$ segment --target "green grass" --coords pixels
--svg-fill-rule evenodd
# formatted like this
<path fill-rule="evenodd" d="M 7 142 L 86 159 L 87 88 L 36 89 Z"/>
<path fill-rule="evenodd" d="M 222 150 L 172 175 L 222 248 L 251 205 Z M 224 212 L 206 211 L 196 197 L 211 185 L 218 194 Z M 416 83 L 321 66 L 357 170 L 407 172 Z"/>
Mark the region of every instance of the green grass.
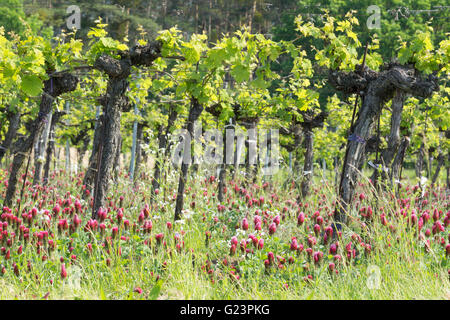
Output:
<path fill-rule="evenodd" d="M 426 252 L 415 228 L 408 226 L 405 218 L 394 216 L 400 208 L 387 192 L 381 194 L 377 204 L 367 183 L 357 191 L 368 195 L 363 204 L 373 206 L 375 219 L 368 224 L 369 230 L 362 229 L 357 210 L 352 210 L 350 223 L 343 233 L 338 252 L 344 259 L 337 268 L 339 274 L 328 273 L 328 265 L 334 258 L 328 254 L 328 246 L 317 244 L 313 249 L 324 252 L 324 258 L 316 265 L 308 259 L 305 251 L 300 254 L 289 252 L 289 241 L 293 235 L 307 248 L 306 237 L 311 232 L 297 225 L 297 209 L 289 207 L 285 220 L 281 222 L 275 234 L 267 235 L 267 225 L 263 226 L 264 248 L 246 256 L 242 254 L 238 246 L 236 255 L 229 255 L 229 241 L 233 235 L 238 235 L 238 242 L 253 232 L 253 217 L 257 209 L 267 210 L 271 217 L 282 212 L 287 200 L 296 198 L 297 190 L 282 189 L 283 174 L 272 177 L 269 190 L 252 189 L 254 198 L 265 197 L 265 204 L 260 208 L 256 206 L 249 208 L 245 205 L 245 198 L 234 194 L 232 185 L 228 185 L 228 194 L 238 207 L 218 214 L 216 198 L 211 195 L 216 189 L 216 182 L 205 185 L 200 175 L 187 184 L 192 188 L 186 195 L 183 223 L 175 223 L 172 231 L 167 231 L 166 222 L 173 220 L 174 204 L 172 197 L 176 189 L 176 174 L 171 174 L 166 188 L 154 200 L 149 219 L 153 221 L 153 229 L 150 235 L 120 228 L 120 234 L 129 237 L 128 241 L 113 240 L 112 251 L 120 246 L 123 255 L 107 254 L 100 244 L 105 240 L 97 231 L 92 237 L 81 229 L 90 217 L 90 207 L 83 201 L 82 225 L 75 234 L 58 235 L 55 221 L 49 229 L 55 233 L 56 250 L 48 253 L 43 250 L 38 254 L 35 246 L 27 245 L 19 256 L 16 251 L 21 241 L 16 241 L 11 248 L 11 260 L 0 255 L 0 264 L 6 268 L 6 273 L 0 276 L 0 299 L 40 299 L 48 294 L 48 299 L 287 299 L 450 299 L 449 260 L 445 255 L 445 249 L 431 237 L 431 252 Z M 146 203 L 150 203 L 149 181 L 139 181 L 139 191 L 134 191 L 127 179 L 121 176 L 111 191 L 112 202 L 117 206 L 119 196 L 124 195 L 124 216 L 133 224 Z M 64 197 L 68 190 L 75 197 L 81 192 L 76 179 L 70 180 L 63 176 L 52 179 L 52 190 L 40 191 L 37 201 L 31 200 L 31 192 L 23 205 L 28 211 L 47 194 L 43 208 L 51 211 L 54 206 L 47 201 Z M 303 202 L 309 204 L 308 209 L 303 209 L 309 217 L 318 208 L 324 217 L 336 198 L 331 182 L 321 182 L 321 177 L 316 177 L 311 196 Z M 344 248 L 355 232 L 373 246 L 371 255 L 365 255 L 361 247 L 355 246 L 359 251 L 357 258 L 347 259 Z M 296 261 L 292 264 L 286 263 L 283 270 L 273 267 L 267 272 L 263 264 L 269 251 L 286 258 L 292 255 Z M 427 196 L 430 202 L 426 208 L 432 210 L 432 206 L 442 210 L 444 217 L 449 209 L 449 202 L 444 189 L 436 189 L 439 197 Z M 375 266 L 380 272 L 379 287 L 370 289 L 368 269 Z M 379 217 L 381 206 L 389 217 L 389 223 L 395 226 L 395 232 L 381 224 Z M 183 231 L 184 247 L 179 253 L 175 246 L 174 233 Z M 248 232 L 234 228 L 247 214 L 250 226 Z M 164 248 L 155 244 L 156 233 L 163 233 L 168 245 Z M 64 257 L 69 276 L 62 280 L 60 257 Z M 238 266 L 239 280 L 234 280 L 230 274 L 232 261 Z M 106 236 L 111 234 L 110 226 L 118 224 L 112 210 L 113 223 L 107 222 Z M 19 265 L 20 275 L 13 274 L 12 261 Z M 273 192 L 280 198 L 271 205 L 268 201 Z M 420 192 L 407 195 L 402 188 L 402 197 L 417 198 Z M 449 226 L 440 235 L 448 243 Z M 205 271 L 207 261 L 211 262 L 212 276 Z M 85 245 L 92 242 L 94 252 L 88 253 Z M 38 222 L 31 231 L 44 230 Z M 211 237 L 206 244 L 205 231 L 211 231 Z M 70 264 L 70 255 L 76 254 L 76 262 Z M 310 273 L 314 279 L 308 282 L 303 278 Z M 151 247 L 142 242 L 152 237 Z M 72 253 L 68 250 L 70 238 L 74 248 Z M 431 218 L 422 231 L 432 226 Z M 142 295 L 133 290 L 138 287 L 143 289 Z M 195 209 L 190 208 L 190 201 L 196 201 Z M 31 261 L 31 271 L 27 271 L 27 261 Z M 225 257 L 229 263 L 227 267 L 221 262 Z M 214 215 L 219 218 L 218 224 L 213 221 Z M 206 187 L 208 196 L 202 196 Z M 48 260 L 41 261 L 44 254 Z M 5 191 L 2 184 L 0 194 Z M 107 258 L 112 261 L 108 267 Z M 334 181 L 330 176 L 327 181 Z"/>

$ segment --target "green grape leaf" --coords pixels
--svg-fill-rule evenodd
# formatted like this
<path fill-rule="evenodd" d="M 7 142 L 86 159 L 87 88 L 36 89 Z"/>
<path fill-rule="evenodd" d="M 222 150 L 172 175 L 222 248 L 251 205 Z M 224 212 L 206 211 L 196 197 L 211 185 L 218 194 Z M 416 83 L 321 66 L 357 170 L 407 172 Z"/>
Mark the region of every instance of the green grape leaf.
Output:
<path fill-rule="evenodd" d="M 26 75 L 22 77 L 21 85 L 21 89 L 26 95 L 31 96 L 37 96 L 41 93 L 43 86 L 43 81 L 38 77 L 34 75 Z"/>
<path fill-rule="evenodd" d="M 231 74 L 239 84 L 245 81 L 248 81 L 250 76 L 250 69 L 245 66 L 241 64 L 238 64 L 231 70 Z"/>

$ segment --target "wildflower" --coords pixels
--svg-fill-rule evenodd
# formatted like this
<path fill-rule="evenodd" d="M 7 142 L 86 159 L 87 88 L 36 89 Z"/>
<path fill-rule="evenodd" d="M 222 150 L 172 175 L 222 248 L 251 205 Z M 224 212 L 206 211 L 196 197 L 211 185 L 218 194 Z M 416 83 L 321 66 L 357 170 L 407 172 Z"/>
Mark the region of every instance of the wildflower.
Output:
<path fill-rule="evenodd" d="M 61 278 L 64 279 L 67 277 L 67 271 L 65 267 L 65 265 L 66 264 L 62 263 L 61 268 Z"/>
<path fill-rule="evenodd" d="M 436 222 L 438 221 L 440 217 L 440 213 L 438 211 L 436 207 L 433 211 L 433 216 L 432 216 L 434 221 Z"/>
<path fill-rule="evenodd" d="M 141 211 L 138 217 L 138 220 L 139 224 L 143 223 L 145 219 L 145 215 L 143 211 Z"/>
<path fill-rule="evenodd" d="M 448 214 L 444 219 L 444 223 L 445 227 L 449 226 L 450 224 L 450 217 Z"/>
<path fill-rule="evenodd" d="M 352 249 L 352 242 L 349 242 L 345 247 L 346 251 L 348 252 L 352 250 L 351 247 Z"/>
<path fill-rule="evenodd" d="M 332 237 L 333 233 L 333 228 L 330 226 L 329 226 L 325 228 L 325 233 L 326 233 L 328 237 Z"/>
<path fill-rule="evenodd" d="M 58 223 L 58 231 L 60 231 L 60 232 L 64 230 L 68 229 L 69 226 L 68 225 L 67 219 L 60 219 Z"/>
<path fill-rule="evenodd" d="M 257 249 L 258 248 L 259 249 L 263 249 L 264 243 L 264 239 L 261 238 L 258 243 Z"/>
<path fill-rule="evenodd" d="M 318 235 L 320 231 L 321 227 L 319 226 L 321 225 L 315 224 L 313 228 L 316 235 Z"/>
<path fill-rule="evenodd" d="M 412 213 L 411 216 L 411 224 L 414 225 L 418 222 L 418 218 L 416 214 L 414 213 Z"/>
<path fill-rule="evenodd" d="M 116 216 L 118 223 L 121 223 L 122 220 L 124 215 L 123 212 L 124 211 L 120 208 L 118 211 Z"/>
<path fill-rule="evenodd" d="M 373 211 L 371 207 L 369 205 L 367 208 L 367 212 L 366 216 L 367 218 L 371 218 L 373 214 Z"/>
<path fill-rule="evenodd" d="M 158 233 L 160 234 L 156 234 L 155 237 L 156 240 L 158 244 L 162 244 L 161 243 L 164 237 L 164 234 L 162 233 Z"/>
<path fill-rule="evenodd" d="M 56 204 L 52 210 L 55 215 L 58 215 L 60 212 L 60 208 L 59 204 Z"/>
<path fill-rule="evenodd" d="M 148 218 L 150 215 L 150 209 L 148 205 L 149 204 L 145 204 L 144 209 L 142 210 L 145 216 L 145 218 Z"/>
<path fill-rule="evenodd" d="M 264 198 L 262 195 L 259 200 L 260 205 L 262 205 L 263 204 L 265 199 Z"/>
<path fill-rule="evenodd" d="M 450 256 L 450 244 L 447 244 L 445 248 L 446 252 L 446 256 Z"/>
<path fill-rule="evenodd" d="M 258 241 L 258 239 L 252 234 L 250 234 L 249 237 L 253 243 L 253 244 L 256 248 Z"/>
<path fill-rule="evenodd" d="M 240 245 L 241 251 L 245 252 L 246 250 L 245 251 L 247 243 L 245 239 L 242 239 L 240 243 Z"/>
<path fill-rule="evenodd" d="M 323 217 L 319 216 L 316 218 L 316 223 L 321 226 L 322 224 L 323 226 L 324 221 Z"/>
<path fill-rule="evenodd" d="M 424 222 L 422 217 L 421 217 L 418 222 L 418 230 L 420 231 L 422 229 Z"/>
<path fill-rule="evenodd" d="M 106 219 L 107 215 L 107 211 L 102 208 L 99 208 L 98 211 L 97 215 L 100 222 L 102 222 Z"/>
<path fill-rule="evenodd" d="M 330 272 L 333 272 L 335 269 L 335 264 L 331 262 L 331 264 L 330 262 L 328 268 Z"/>
<path fill-rule="evenodd" d="M 323 256 L 323 253 L 320 251 L 316 252 L 313 255 L 314 262 L 317 264 L 319 263 Z"/>
<path fill-rule="evenodd" d="M 274 221 L 269 227 L 269 233 L 270 235 L 274 234 L 276 230 L 276 225 Z"/>
<path fill-rule="evenodd" d="M 82 208 L 81 201 L 80 203 L 79 199 L 76 199 L 74 204 L 75 210 L 76 208 L 77 213 L 80 213 Z"/>
<path fill-rule="evenodd" d="M 308 237 L 308 243 L 310 247 L 314 246 L 317 242 L 317 239 L 316 238 L 312 236 L 313 237 Z"/>
<path fill-rule="evenodd" d="M 383 212 L 380 216 L 381 222 L 385 227 L 388 223 L 386 217 L 384 213 Z"/>
<path fill-rule="evenodd" d="M 286 261 L 286 259 L 284 257 L 277 255 L 277 259 L 279 263 L 279 264 L 284 265 Z"/>
<path fill-rule="evenodd" d="M 328 235 L 325 233 L 323 237 L 323 244 L 326 245 L 328 244 Z"/>
<path fill-rule="evenodd" d="M 280 223 L 280 217 L 278 214 L 273 220 L 274 223 L 278 226 Z"/>
<path fill-rule="evenodd" d="M 293 251 L 297 250 L 298 248 L 298 243 L 296 238 L 294 236 L 291 241 L 290 249 Z"/>
<path fill-rule="evenodd" d="M 440 221 L 436 221 L 433 225 L 432 230 L 433 234 L 435 234 L 439 232 L 443 232 L 445 231 L 445 227 L 442 225 Z"/>
<path fill-rule="evenodd" d="M 305 214 L 302 212 L 301 211 L 297 219 L 298 223 L 298 225 L 302 225 L 305 219 Z"/>
<path fill-rule="evenodd" d="M 81 223 L 81 219 L 77 216 L 79 215 L 75 214 L 73 220 L 73 224 L 75 227 L 76 229 Z"/>
<path fill-rule="evenodd" d="M 248 221 L 245 217 L 242 222 L 242 229 L 244 230 L 248 230 L 249 226 Z"/>
<path fill-rule="evenodd" d="M 152 227 L 152 221 L 150 220 L 147 221 L 146 220 L 143 226 L 144 231 L 147 233 L 151 233 Z"/>

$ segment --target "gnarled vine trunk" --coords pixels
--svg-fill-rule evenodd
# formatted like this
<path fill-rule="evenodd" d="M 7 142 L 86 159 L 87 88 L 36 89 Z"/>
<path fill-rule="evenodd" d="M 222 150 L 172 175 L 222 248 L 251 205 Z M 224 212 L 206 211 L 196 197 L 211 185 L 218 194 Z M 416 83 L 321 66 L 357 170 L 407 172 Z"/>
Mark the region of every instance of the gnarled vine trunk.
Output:
<path fill-rule="evenodd" d="M 93 142 L 91 154 L 89 160 L 89 164 L 83 180 L 83 184 L 91 193 L 94 188 L 94 182 L 98 165 L 99 152 L 102 134 L 103 126 L 103 115 L 99 115 L 96 124 L 94 131 Z M 83 199 L 88 195 L 85 193 L 83 193 Z"/>
<path fill-rule="evenodd" d="M 380 163 L 384 169 L 381 172 L 381 178 L 384 180 L 388 179 L 389 173 L 392 169 L 391 165 L 394 158 L 398 150 L 400 143 L 400 128 L 402 117 L 404 98 L 404 93 L 397 89 L 392 100 L 392 109 L 391 120 L 390 133 L 387 142 L 388 145 L 386 149 L 382 150 L 381 154 Z M 376 168 L 372 176 L 372 181 L 376 182 L 378 175 L 378 171 Z"/>
<path fill-rule="evenodd" d="M 134 169 L 134 173 L 133 178 L 135 182 L 139 177 L 143 148 L 142 150 L 143 131 L 144 127 L 143 123 L 139 122 L 137 126 L 136 143 L 136 151 Z"/>
<path fill-rule="evenodd" d="M 128 99 L 125 94 L 129 84 L 128 80 L 132 66 L 151 66 L 154 60 L 161 56 L 162 43 L 159 41 L 154 41 L 145 46 L 138 45 L 126 52 L 119 52 L 120 60 L 107 55 L 102 55 L 94 62 L 94 68 L 108 74 L 108 81 L 106 95 L 102 100 L 102 104 L 104 108 L 103 123 L 101 133 L 100 157 L 96 176 L 93 207 L 92 218 L 96 219 L 99 208 L 104 207 L 109 188 L 109 184 L 113 165 L 117 150 L 119 146 L 120 126 L 121 112 L 129 107 Z"/>
<path fill-rule="evenodd" d="M 48 180 L 49 174 L 52 155 L 54 151 L 55 147 L 55 129 L 56 125 L 61 117 L 66 113 L 64 112 L 55 112 L 52 117 L 49 135 L 49 138 L 46 151 L 46 157 L 44 167 L 43 180 L 43 184 L 44 186 L 48 184 Z"/>
<path fill-rule="evenodd" d="M 116 151 L 114 159 L 113 168 L 114 175 L 114 179 L 116 182 L 120 171 L 120 159 L 122 148 L 123 139 L 120 133 L 120 129 L 119 128 L 119 133 L 117 137 L 117 142 Z"/>
<path fill-rule="evenodd" d="M 304 145 L 305 149 L 304 158 L 304 164 L 302 176 L 301 189 L 301 194 L 302 198 L 306 198 L 309 193 L 312 179 L 313 175 L 313 134 L 312 130 L 306 129 L 304 131 Z"/>
<path fill-rule="evenodd" d="M 50 111 L 46 120 L 44 128 L 37 142 L 37 147 L 35 150 L 35 168 L 33 181 L 33 185 L 37 185 L 41 183 L 42 171 L 44 165 L 45 157 L 45 153 L 47 146 L 48 141 L 52 122 L 53 113 Z"/>
<path fill-rule="evenodd" d="M 309 195 L 311 183 L 313 176 L 313 162 L 314 158 L 313 139 L 313 128 L 318 128 L 323 126 L 325 120 L 329 113 L 323 111 L 319 114 L 315 116 L 311 110 L 310 112 L 302 112 L 303 122 L 296 122 L 296 126 L 298 123 L 302 128 L 305 149 L 304 154 L 304 165 L 302 174 L 301 191 L 301 197 L 304 198 Z"/>
<path fill-rule="evenodd" d="M 415 169 L 416 177 L 420 179 L 422 176 L 422 172 L 424 164 L 425 152 L 425 146 L 424 142 L 422 142 L 418 151 L 415 165 Z"/>
<path fill-rule="evenodd" d="M 348 140 L 339 189 L 338 207 L 335 212 L 336 227 L 339 231 L 342 227 L 342 224 L 346 224 L 349 209 L 357 181 L 357 169 L 365 150 L 365 146 L 375 120 L 381 114 L 383 104 L 391 99 L 397 90 L 417 96 L 426 97 L 430 96 L 434 91 L 438 90 L 437 79 L 433 74 L 426 79 L 419 78 L 415 69 L 411 66 L 405 66 L 394 63 L 386 64 L 380 72 L 373 71 L 366 67 L 357 69 L 358 71 L 347 73 L 348 72 L 331 71 L 329 77 L 330 84 L 335 88 L 348 94 L 353 93 L 361 94 L 362 100 L 362 104 L 356 120 L 351 130 L 351 134 Z"/>
<path fill-rule="evenodd" d="M 127 72 L 126 76 L 118 77 L 110 77 L 107 89 L 107 102 L 104 109 L 102 134 L 100 139 L 101 147 L 100 163 L 98 165 L 99 170 L 96 174 L 94 194 L 93 219 L 95 219 L 99 208 L 104 206 L 108 191 L 113 166 L 117 150 L 119 146 L 120 126 L 121 112 L 123 107 L 128 103 L 125 95 L 128 85 L 127 77 L 129 76 Z"/>
<path fill-rule="evenodd" d="M 0 146 L 0 164 L 2 160 L 7 151 L 10 147 L 14 138 L 15 137 L 20 126 L 20 121 L 21 115 L 19 111 L 17 111 L 14 113 L 10 111 L 7 111 L 8 113 L 9 126 L 4 139 L 1 145 Z"/>
<path fill-rule="evenodd" d="M 191 144 L 185 143 L 185 147 L 184 152 L 186 152 L 187 147 L 189 151 L 189 158 L 192 151 L 192 143 L 194 136 L 194 125 L 195 121 L 199 118 L 203 110 L 203 105 L 199 103 L 196 98 L 191 98 L 191 104 L 187 121 L 186 129 L 191 138 Z M 182 215 L 181 212 L 183 208 L 184 200 L 184 192 L 188 174 L 189 164 L 184 160 L 181 165 L 181 170 L 178 187 L 174 220 L 180 220 Z M 186 158 L 183 156 L 183 160 Z"/>
<path fill-rule="evenodd" d="M 233 150 L 234 146 L 235 126 L 235 121 L 232 121 L 229 125 L 224 126 L 223 141 L 223 159 L 221 165 L 220 163 L 220 168 L 218 180 L 218 199 L 219 203 L 224 203 L 224 193 L 225 189 L 227 172 L 227 168 L 230 164 L 230 162 L 234 162 L 234 154 Z M 233 159 L 231 159 L 231 155 L 233 155 Z M 226 138 L 228 133 L 228 139 Z M 228 145 L 226 144 L 228 140 Z"/>
<path fill-rule="evenodd" d="M 293 129 L 294 139 L 294 161 L 293 170 L 296 174 L 297 173 L 301 171 L 301 145 L 303 137 L 303 132 L 302 128 L 300 124 L 296 124 Z"/>
<path fill-rule="evenodd" d="M 245 142 L 246 152 L 245 164 L 246 170 L 246 175 L 245 184 L 247 184 L 254 179 L 257 173 L 258 161 L 257 137 L 258 137 L 257 131 L 257 127 L 259 118 L 248 119 L 244 124 L 245 128 L 246 128 L 248 133 L 247 138 Z"/>
<path fill-rule="evenodd" d="M 400 175 L 405 155 L 410 143 L 410 139 L 408 136 L 404 136 L 402 139 L 392 165 L 392 169 L 390 174 L 391 184 L 393 179 L 394 182 L 399 182 L 401 181 L 401 177 Z"/>
<path fill-rule="evenodd" d="M 64 93 L 74 91 L 78 83 L 78 78 L 68 73 L 63 73 L 56 77 L 50 76 L 50 79 L 44 82 L 44 92 L 42 96 L 39 110 L 38 117 L 28 124 L 29 132 L 28 137 L 21 137 L 15 142 L 13 150 L 15 154 L 9 178 L 8 185 L 4 202 L 4 205 L 9 206 L 11 205 L 16 191 L 17 177 L 22 166 L 24 159 L 34 145 L 36 137 L 40 135 L 44 127 L 49 115 L 52 110 L 52 105 L 55 98 Z"/>
<path fill-rule="evenodd" d="M 171 106 L 170 108 L 167 125 L 164 132 L 159 136 L 158 153 L 158 158 L 155 162 L 154 175 L 152 183 L 153 193 L 155 190 L 160 188 L 160 184 L 161 168 L 163 167 L 161 161 L 166 161 L 169 154 L 170 149 L 168 143 L 169 133 L 170 133 L 175 122 L 178 116 L 178 114 L 174 106 Z M 160 153 L 161 150 L 164 150 L 164 152 Z"/>
<path fill-rule="evenodd" d="M 440 171 L 445 162 L 445 158 L 442 152 L 439 152 L 438 159 L 437 157 L 438 163 L 435 172 L 433 175 L 432 180 L 432 184 L 435 184 L 439 176 Z"/>
<path fill-rule="evenodd" d="M 446 169 L 447 171 L 447 178 L 446 176 L 447 184 L 447 189 L 450 189 L 450 153 L 448 153 L 448 157 Z"/>

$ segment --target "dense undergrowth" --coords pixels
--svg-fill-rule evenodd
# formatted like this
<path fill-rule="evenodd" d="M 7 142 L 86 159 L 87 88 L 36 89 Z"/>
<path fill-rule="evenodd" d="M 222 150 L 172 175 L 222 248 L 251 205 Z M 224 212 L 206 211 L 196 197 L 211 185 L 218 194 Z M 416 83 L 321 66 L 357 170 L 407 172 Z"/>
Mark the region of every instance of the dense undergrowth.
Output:
<path fill-rule="evenodd" d="M 316 179 L 311 196 L 296 204 L 298 191 L 292 183 L 284 183 L 283 175 L 248 185 L 240 181 L 226 183 L 226 201 L 222 206 L 216 201 L 217 179 L 200 174 L 190 179 L 182 221 L 173 222 L 176 174 L 169 175 L 166 185 L 152 199 L 149 178 L 142 177 L 133 187 L 126 175 L 121 173 L 113 185 L 108 205 L 96 221 L 90 219 L 92 200 L 90 195 L 83 201 L 82 174 L 68 176 L 62 170 L 53 174 L 47 187 L 34 188 L 27 182 L 21 205 L 21 214 L 17 214 L 18 205 L 3 209 L 1 217 L 0 299 L 291 299 L 450 299 L 450 216 L 448 191 L 438 186 L 421 189 L 412 183 L 402 185 L 396 198 L 394 190 L 375 191 L 367 179 L 360 183 L 351 209 L 349 223 L 340 234 L 334 234 L 331 226 L 336 194 L 331 181 Z M 0 175 L 0 195 L 5 193 L 7 173 L 3 170 Z"/>

